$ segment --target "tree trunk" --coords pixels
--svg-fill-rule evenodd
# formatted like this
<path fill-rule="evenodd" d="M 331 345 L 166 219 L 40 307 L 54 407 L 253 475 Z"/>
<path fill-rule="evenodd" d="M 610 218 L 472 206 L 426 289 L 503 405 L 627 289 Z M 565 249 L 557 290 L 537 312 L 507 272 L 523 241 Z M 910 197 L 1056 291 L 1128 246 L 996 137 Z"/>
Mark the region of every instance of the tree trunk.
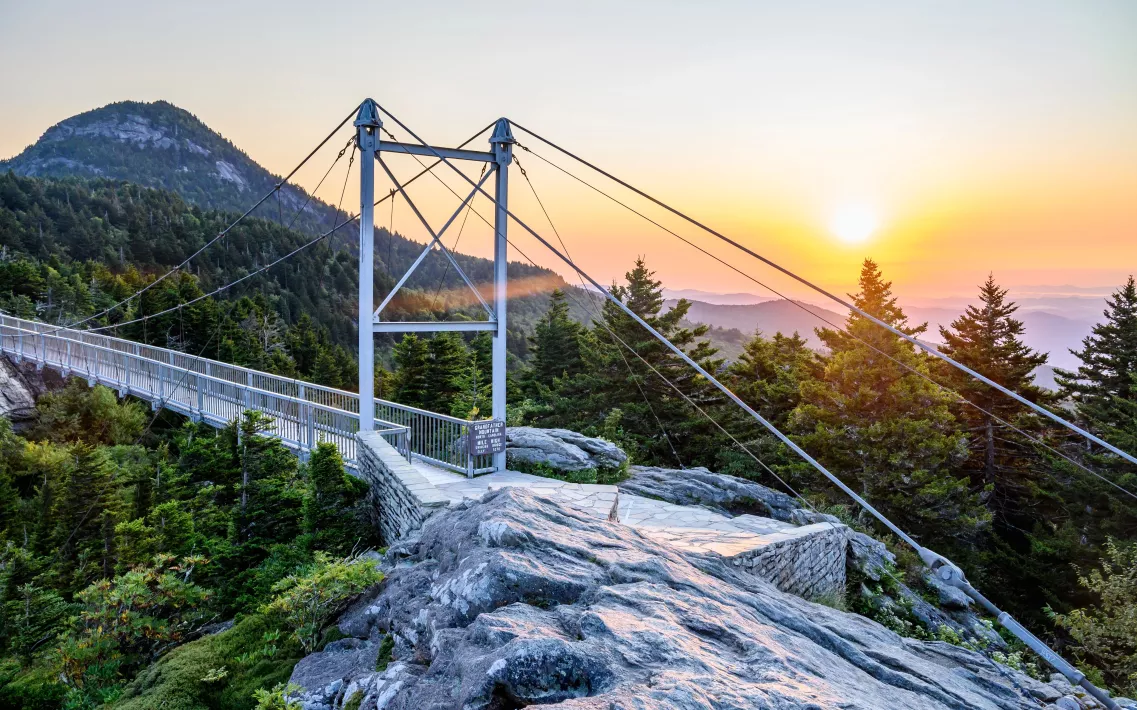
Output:
<path fill-rule="evenodd" d="M 986 479 L 988 483 L 993 483 L 995 479 L 995 453 L 994 438 L 993 421 L 989 416 L 986 421 Z"/>

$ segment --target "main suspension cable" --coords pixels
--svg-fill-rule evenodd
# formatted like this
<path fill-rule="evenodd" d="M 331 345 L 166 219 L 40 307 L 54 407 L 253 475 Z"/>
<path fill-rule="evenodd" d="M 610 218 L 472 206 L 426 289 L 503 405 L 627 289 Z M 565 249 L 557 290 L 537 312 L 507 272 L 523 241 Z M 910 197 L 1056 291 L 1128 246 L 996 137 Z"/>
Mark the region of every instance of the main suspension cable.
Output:
<path fill-rule="evenodd" d="M 803 285 L 854 312 L 941 360 L 1027 406 L 1050 419 L 1132 463 L 1137 465 L 1137 457 L 1130 454 L 1071 422 L 938 351 L 936 348 L 906 333 L 786 268 L 748 248 L 731 238 L 680 211 L 525 127 L 511 122 L 515 126 L 569 157 L 583 164 L 664 209 L 795 280 Z"/>
<path fill-rule="evenodd" d="M 703 254 L 834 329 L 857 341 L 911 373 L 923 379 L 960 402 L 969 406 L 1025 438 L 1029 441 L 1132 498 L 1137 500 L 1137 493 L 1120 485 L 1047 443 L 965 397 L 958 391 L 937 381 L 928 374 L 897 358 L 818 313 L 723 259 L 627 204 L 518 142 L 521 149 L 643 219 Z"/>

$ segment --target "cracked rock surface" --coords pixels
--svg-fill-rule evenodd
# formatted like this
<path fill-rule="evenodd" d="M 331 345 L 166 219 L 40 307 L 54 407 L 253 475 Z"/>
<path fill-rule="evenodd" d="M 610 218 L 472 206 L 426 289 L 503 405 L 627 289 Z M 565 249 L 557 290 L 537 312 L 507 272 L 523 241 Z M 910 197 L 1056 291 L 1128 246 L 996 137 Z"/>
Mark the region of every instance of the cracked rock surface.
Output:
<path fill-rule="evenodd" d="M 864 618 L 806 602 L 753 577 L 738 573 L 713 556 L 686 556 L 627 527 L 601 520 L 518 488 L 504 488 L 431 518 L 417 538 L 392 547 L 385 562 L 389 579 L 359 600 L 341 619 L 340 630 L 366 641 L 340 644 L 331 652 L 363 660 L 334 678 L 329 665 L 314 657 L 303 666 L 319 672 L 300 698 L 306 710 L 359 706 L 360 710 L 512 709 L 538 704 L 566 708 L 865 709 L 1014 709 L 1039 707 L 1009 680 L 1043 695 L 1041 684 L 1013 671 L 1004 677 L 983 655 L 943 643 L 905 639 Z M 376 671 L 371 650 L 388 633 L 394 638 L 393 658 L 383 671 Z"/>
<path fill-rule="evenodd" d="M 792 519 L 799 506 L 796 500 L 787 495 L 746 479 L 710 471 L 703 467 L 678 469 L 644 466 L 630 466 L 628 478 L 618 484 L 620 491 L 681 505 L 698 505 L 731 517 L 744 514 L 751 514 L 797 524 L 820 522 L 833 516 L 822 516 L 815 519 Z"/>

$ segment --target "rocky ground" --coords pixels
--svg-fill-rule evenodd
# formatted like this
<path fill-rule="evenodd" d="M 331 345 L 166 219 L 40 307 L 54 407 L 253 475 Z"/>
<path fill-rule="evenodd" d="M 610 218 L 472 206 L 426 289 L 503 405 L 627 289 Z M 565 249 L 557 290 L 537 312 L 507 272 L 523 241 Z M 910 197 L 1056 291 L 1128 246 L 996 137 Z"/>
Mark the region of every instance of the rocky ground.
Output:
<path fill-rule="evenodd" d="M 340 619 L 340 630 L 349 636 L 300 661 L 293 674 L 306 710 L 335 708 L 432 710 L 446 708 L 505 710 L 541 704 L 567 708 L 844 708 L 848 709 L 1035 708 L 1072 700 L 1066 690 L 996 666 L 982 654 L 947 644 L 906 639 L 863 617 L 807 602 L 733 569 L 712 556 L 687 555 L 646 538 L 629 527 L 602 520 L 520 489 L 507 487 L 433 517 L 417 537 L 391 548 L 383 563 L 389 578 L 361 599 Z"/>
<path fill-rule="evenodd" d="M 12 421 L 17 430 L 35 416 L 36 398 L 49 389 L 57 389 L 64 384 L 64 379 L 52 370 L 37 371 L 32 363 L 26 361 L 18 364 L 8 357 L 0 354 L 0 415 Z"/>

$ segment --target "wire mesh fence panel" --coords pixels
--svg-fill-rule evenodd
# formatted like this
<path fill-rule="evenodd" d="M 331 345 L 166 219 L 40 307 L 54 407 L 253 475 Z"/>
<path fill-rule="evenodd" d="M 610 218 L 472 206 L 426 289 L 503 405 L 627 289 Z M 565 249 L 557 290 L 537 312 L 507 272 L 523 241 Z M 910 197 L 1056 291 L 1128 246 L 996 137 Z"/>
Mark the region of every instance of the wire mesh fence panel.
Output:
<path fill-rule="evenodd" d="M 221 427 L 250 411 L 260 411 L 272 420 L 272 432 L 290 447 L 305 452 L 324 440 L 335 444 L 348 464 L 355 463 L 359 405 L 358 394 L 196 356 L 180 351 L 135 342 L 99 333 L 62 328 L 0 313 L 0 351 L 48 367 L 148 400 L 156 407 L 165 407 Z M 376 429 L 404 454 L 459 472 L 470 474 L 492 470 L 492 456 L 472 456 L 466 451 L 470 421 L 380 399 L 373 400 Z"/>

